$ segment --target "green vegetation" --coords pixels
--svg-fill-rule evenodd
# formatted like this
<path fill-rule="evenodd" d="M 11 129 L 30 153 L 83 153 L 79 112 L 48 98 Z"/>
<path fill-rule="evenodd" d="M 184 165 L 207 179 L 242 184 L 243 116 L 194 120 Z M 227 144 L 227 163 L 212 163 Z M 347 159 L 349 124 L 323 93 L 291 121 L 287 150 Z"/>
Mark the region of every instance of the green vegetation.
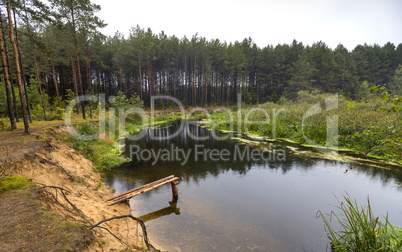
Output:
<path fill-rule="evenodd" d="M 113 146 L 113 141 L 110 143 L 108 143 L 99 139 L 87 140 L 79 139 L 71 135 L 65 135 L 62 139 L 71 147 L 77 150 L 96 165 L 96 171 L 108 171 L 112 168 L 120 165 L 127 161 L 124 157 L 120 155 L 120 150 Z M 93 122 L 82 122 L 77 125 L 76 130 L 79 134 L 86 135 L 98 134 L 98 127 L 97 123 Z"/>
<path fill-rule="evenodd" d="M 131 109 L 143 109 L 143 103 L 138 96 L 134 95 L 128 100 L 123 92 L 118 92 L 118 95 L 112 100 L 110 105 L 116 110 L 113 124 L 113 118 L 105 119 L 105 132 L 102 133 L 106 139 L 99 139 L 99 127 L 98 122 L 93 121 L 89 122 L 81 122 L 76 125 L 75 129 L 77 133 L 83 136 L 89 136 L 94 135 L 96 139 L 88 140 L 79 138 L 73 135 L 64 136 L 63 139 L 69 146 L 77 150 L 96 165 L 96 171 L 108 171 L 113 168 L 118 166 L 127 161 L 127 159 L 122 155 L 118 145 L 116 142 L 127 132 L 131 134 L 136 134 L 144 127 L 151 126 L 151 121 L 145 122 L 142 121 L 142 116 L 146 116 L 136 113 L 129 114 L 127 115 L 119 114 L 119 109 L 124 109 L 124 111 Z M 163 124 L 179 119 L 180 115 L 163 112 L 156 116 L 154 114 L 154 126 Z M 121 117 L 125 118 L 124 132 L 120 132 L 119 123 Z M 113 136 L 108 135 L 110 127 L 114 127 L 113 132 L 118 133 Z"/>
<path fill-rule="evenodd" d="M 209 126 L 221 130 L 253 134 L 270 138 L 287 138 L 300 143 L 321 145 L 329 147 L 334 146 L 356 150 L 369 155 L 378 156 L 396 162 L 401 162 L 402 158 L 402 126 L 401 122 L 402 113 L 398 111 L 394 112 L 381 108 L 392 107 L 382 99 L 368 102 L 353 102 L 341 96 L 338 97 L 338 109 L 325 111 L 325 99 L 330 96 L 316 91 L 309 92 L 305 91 L 299 91 L 295 102 L 281 98 L 278 103 L 270 102 L 256 106 L 247 106 L 239 111 L 232 111 L 234 124 L 230 123 L 231 119 L 228 112 L 223 111 L 212 113 L 212 122 Z M 327 117 L 338 115 L 338 135 L 331 136 L 327 136 Z M 322 113 L 318 113 L 305 119 L 302 125 L 303 117 L 311 107 L 319 102 Z M 239 114 L 241 119 L 240 129 L 238 124 Z M 265 123 L 259 123 L 255 121 L 262 121 Z M 246 116 L 249 122 L 245 122 Z"/>
<path fill-rule="evenodd" d="M 29 1 L 25 4 L 15 1 L 5 1 L 7 12 L 1 30 L 4 48 L 1 52 L 6 64 L 6 58 L 15 59 L 20 53 L 22 62 L 10 62 L 3 67 L 0 95 L 0 117 L 9 116 L 11 128 L 15 127 L 14 118 L 23 118 L 25 127 L 29 126 L 25 118 L 26 111 L 35 120 L 49 120 L 62 117 L 68 102 L 82 95 L 97 97 L 103 93 L 110 106 L 114 96 L 125 98 L 121 100 L 115 98 L 116 107 L 126 108 L 126 101 L 163 110 L 175 107 L 175 101 L 158 99 L 151 105 L 154 95 L 171 96 L 187 107 L 230 105 L 236 104 L 237 95 L 241 94 L 246 104 L 263 104 L 269 102 L 278 102 L 284 98 L 295 101 L 299 91 L 309 91 L 318 90 L 322 93 L 338 93 L 347 99 L 360 101 L 366 99 L 367 89 L 372 86 L 386 86 L 392 95 L 402 94 L 402 44 L 387 43 L 383 45 L 358 45 L 350 51 L 341 44 L 331 49 L 323 40 L 307 46 L 296 40 L 289 44 L 268 45 L 264 47 L 258 47 L 251 38 L 242 38 L 232 43 L 222 42 L 218 38 L 209 40 L 196 34 L 190 38 L 168 35 L 163 32 L 156 34 L 150 28 L 132 27 L 128 37 L 118 32 L 113 36 L 104 36 L 99 30 L 106 25 L 95 15 L 102 7 L 89 1 L 78 0 L 70 1 L 51 0 L 47 1 Z M 97 104 L 89 100 L 79 102 L 74 110 L 84 118 L 93 117 Z M 19 97 L 26 86 L 26 97 Z M 14 10 L 16 18 L 14 24 L 11 16 Z M 24 98 L 27 102 L 27 109 L 23 106 Z"/>
<path fill-rule="evenodd" d="M 328 215 L 329 219 L 322 213 L 318 210 L 317 215 L 323 219 L 327 235 L 331 242 L 331 251 L 336 252 L 359 251 L 375 252 L 376 251 L 393 252 L 402 251 L 402 228 L 391 225 L 388 220 L 388 215 L 384 218 L 385 224 L 381 222 L 380 218 L 375 216 L 372 210 L 369 199 L 367 199 L 367 206 L 359 206 L 356 200 L 352 200 L 349 196 L 344 196 L 345 203 L 338 200 L 339 205 L 337 208 L 342 212 L 338 215 L 333 212 Z M 329 221 L 334 220 L 339 224 L 342 229 L 341 231 L 336 231 Z"/>
<path fill-rule="evenodd" d="M 31 179 L 28 178 L 23 176 L 18 176 L 14 177 L 8 177 L 0 178 L 0 193 L 6 192 L 12 190 L 29 187 L 34 185 L 34 184 Z"/>
<path fill-rule="evenodd" d="M 250 37 L 230 44 L 216 39 L 208 40 L 197 34 L 190 38 L 169 36 L 163 32 L 155 35 L 150 28 L 133 27 L 127 39 L 117 31 L 114 37 L 103 36 L 98 30 L 106 25 L 95 16 L 101 7 L 88 1 L 77 0 L 71 1 L 52 0 L 47 2 L 35 1 L 22 5 L 17 1 L 5 1 L 7 11 L 1 28 L 2 46 L 2 60 L 20 58 L 16 56 L 20 53 L 22 62 L 10 62 L 3 67 L 0 94 L 0 117 L 9 116 L 10 123 L 0 120 L 0 130 L 16 129 L 15 119 L 23 118 L 25 130 L 29 134 L 29 124 L 26 116 L 27 112 L 33 120 L 55 120 L 74 113 L 81 114 L 83 119 L 95 117 L 100 108 L 97 99 L 103 93 L 106 99 L 105 109 L 115 108 L 117 117 L 126 119 L 125 131 L 136 134 L 143 126 L 139 114 L 118 115 L 120 109 L 151 107 L 161 110 L 172 110 L 177 105 L 170 100 L 158 99 L 151 105 L 154 95 L 171 96 L 187 107 L 235 106 L 239 93 L 245 103 L 256 107 L 243 107 L 240 114 L 242 119 L 254 108 L 269 109 L 271 123 L 263 126 L 253 123 L 248 125 L 249 132 L 264 136 L 289 138 L 301 143 L 337 145 L 395 161 L 401 160 L 400 108 L 400 97 L 402 90 L 402 44 L 358 45 L 350 52 L 341 44 L 332 50 L 322 41 L 307 46 L 295 40 L 290 44 L 268 45 L 260 49 Z M 90 144 L 78 142 L 73 145 L 80 150 L 103 170 L 119 164 L 122 160 L 116 156 L 119 152 L 112 144 L 91 140 Z M 339 93 L 341 98 L 337 111 L 328 111 L 309 117 L 302 126 L 302 114 L 318 101 L 325 103 L 324 93 Z M 327 115 L 339 115 L 339 138 L 330 140 L 326 134 Z M 370 87 L 382 91 L 385 86 L 389 92 L 382 96 L 381 101 L 365 103 L 370 97 Z M 159 111 L 155 118 L 160 123 L 175 120 L 179 115 Z M 214 114 L 214 121 L 221 122 L 218 128 L 228 130 L 230 125 L 226 124 L 227 116 L 223 112 Z M 87 95 L 91 100 L 79 101 L 71 111 L 66 111 L 66 104 L 82 95 Z M 249 116 L 249 120 L 267 119 L 263 113 L 257 111 Z M 17 24 L 13 26 L 11 12 L 15 10 Z M 99 158 L 97 153 L 113 153 Z M 120 136 L 111 136 L 111 141 L 117 141 Z M 190 119 L 200 119 L 201 115 L 193 115 Z M 23 93 L 22 87 L 26 88 L 25 97 L 20 97 Z M 389 110 L 376 112 L 377 108 Z"/>

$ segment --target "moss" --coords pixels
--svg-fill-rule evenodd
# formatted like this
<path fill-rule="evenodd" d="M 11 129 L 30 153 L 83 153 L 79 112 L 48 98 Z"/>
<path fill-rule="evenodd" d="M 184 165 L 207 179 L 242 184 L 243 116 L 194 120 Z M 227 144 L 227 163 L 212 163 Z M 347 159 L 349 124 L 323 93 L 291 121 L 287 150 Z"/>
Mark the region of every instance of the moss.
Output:
<path fill-rule="evenodd" d="M 49 128 L 45 128 L 44 131 L 47 132 L 53 132 L 54 130 L 54 128 L 52 127 L 47 127 Z"/>
<path fill-rule="evenodd" d="M 34 185 L 34 184 L 31 179 L 23 176 L 17 176 L 15 177 L 5 177 L 0 179 L 0 193 L 6 192 L 12 190 L 29 187 Z"/>

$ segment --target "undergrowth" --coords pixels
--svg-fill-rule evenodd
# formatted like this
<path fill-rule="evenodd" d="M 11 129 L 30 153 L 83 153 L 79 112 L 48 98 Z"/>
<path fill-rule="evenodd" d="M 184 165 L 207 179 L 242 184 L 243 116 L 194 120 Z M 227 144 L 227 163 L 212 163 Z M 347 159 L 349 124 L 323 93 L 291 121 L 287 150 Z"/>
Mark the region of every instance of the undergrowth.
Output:
<path fill-rule="evenodd" d="M 323 219 L 326 233 L 330 241 L 331 251 L 336 252 L 362 251 L 367 252 L 373 252 L 377 251 L 386 252 L 396 252 L 402 251 L 402 230 L 400 227 L 394 226 L 388 221 L 388 215 L 384 217 L 383 223 L 379 217 L 375 217 L 370 204 L 369 198 L 367 198 L 367 206 L 359 206 L 356 200 L 352 200 L 349 196 L 343 196 L 345 202 L 338 201 L 339 206 L 337 206 L 341 213 L 339 214 L 332 213 L 325 215 L 319 211 L 317 212 L 317 216 Z M 331 225 L 331 220 L 335 220 L 341 226 L 342 230 L 338 231 Z"/>
<path fill-rule="evenodd" d="M 71 135 L 65 137 L 66 143 L 71 147 L 77 150 L 88 159 L 92 161 L 96 166 L 96 170 L 100 172 L 105 171 L 109 171 L 113 168 L 118 166 L 126 162 L 126 158 L 123 157 L 118 149 L 113 146 L 113 142 L 112 139 L 110 144 L 97 138 L 90 140 L 80 139 Z M 97 125 L 91 122 L 82 122 L 77 125 L 76 130 L 79 134 L 83 135 L 87 135 L 98 134 Z"/>
<path fill-rule="evenodd" d="M 356 102 L 352 103 L 341 96 L 337 97 L 337 109 L 326 110 L 326 98 L 330 95 L 304 91 L 300 91 L 297 101 L 290 101 L 283 99 L 276 103 L 269 102 L 261 105 L 253 106 L 247 106 L 237 111 L 217 111 L 211 115 L 212 121 L 208 126 L 221 130 L 225 130 L 249 134 L 254 134 L 271 138 L 287 138 L 300 143 L 332 147 L 332 146 L 351 149 L 396 162 L 402 162 L 402 126 L 401 122 L 402 112 L 392 112 L 378 109 L 385 105 L 382 101 Z M 332 135 L 327 133 L 330 118 L 337 119 L 335 126 L 338 132 Z M 306 118 L 306 112 L 310 110 L 314 105 L 318 112 Z"/>

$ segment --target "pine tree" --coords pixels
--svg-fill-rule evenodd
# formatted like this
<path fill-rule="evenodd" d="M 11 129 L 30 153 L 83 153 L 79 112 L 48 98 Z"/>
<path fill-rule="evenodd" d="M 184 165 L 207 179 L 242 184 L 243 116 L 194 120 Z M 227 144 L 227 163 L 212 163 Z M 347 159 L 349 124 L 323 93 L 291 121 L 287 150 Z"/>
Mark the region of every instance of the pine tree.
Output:
<path fill-rule="evenodd" d="M 1 31 L 0 38 L 0 43 L 1 57 L 3 70 L 5 86 L 7 102 L 8 112 L 10 121 L 11 129 L 17 129 L 12 105 L 12 101 L 10 87 L 9 71 L 8 68 L 9 68 L 7 64 L 3 41 L 3 36 L 4 32 L 3 25 L 2 17 L 2 13 L 0 11 L 0 20 L 1 24 L 0 33 Z"/>
<path fill-rule="evenodd" d="M 26 106 L 23 93 L 21 76 L 18 55 L 17 47 L 14 40 L 13 27 L 12 25 L 11 12 L 10 2 L 8 0 L 7 4 L 7 8 L 9 27 L 9 31 L 10 43 L 12 44 L 13 50 L 14 59 L 16 71 L 18 85 L 19 93 L 21 104 L 23 117 L 25 132 L 26 134 L 30 134 L 30 130 L 28 120 Z"/>

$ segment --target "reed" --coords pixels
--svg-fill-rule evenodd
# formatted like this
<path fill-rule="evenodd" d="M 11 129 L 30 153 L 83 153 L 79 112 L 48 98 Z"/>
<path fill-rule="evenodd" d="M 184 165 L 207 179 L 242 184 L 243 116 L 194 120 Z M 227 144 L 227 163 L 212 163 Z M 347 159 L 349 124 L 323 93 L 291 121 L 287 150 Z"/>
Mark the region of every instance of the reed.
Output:
<path fill-rule="evenodd" d="M 343 196 L 342 203 L 337 197 L 338 205 L 337 207 L 340 212 L 340 215 L 333 212 L 329 214 L 323 214 L 321 211 L 317 211 L 317 217 L 323 219 L 326 234 L 330 241 L 331 251 L 336 252 L 356 251 L 373 252 L 381 251 L 382 252 L 393 252 L 402 251 L 402 229 L 396 226 L 393 226 L 388 220 L 388 214 L 385 216 L 383 221 L 378 217 L 375 216 L 372 210 L 369 198 L 367 198 L 367 205 L 363 206 L 359 206 L 356 199 L 352 199 L 349 195 Z M 341 230 L 339 231 L 333 227 L 334 223 L 330 223 L 335 220 L 337 226 L 340 226 Z"/>
<path fill-rule="evenodd" d="M 338 108 L 333 110 L 325 111 L 324 101 L 328 94 L 315 94 L 301 91 L 298 100 L 294 102 L 292 101 L 283 100 L 279 103 L 274 103 L 270 102 L 263 104 L 243 107 L 240 111 L 232 111 L 233 120 L 230 124 L 231 119 L 227 111 L 218 112 L 212 114 L 212 122 L 209 127 L 214 127 L 219 130 L 232 130 L 236 132 L 249 133 L 270 138 L 287 138 L 300 143 L 313 143 L 317 145 L 322 145 L 330 147 L 340 147 L 358 151 L 367 155 L 378 157 L 391 161 L 402 163 L 402 124 L 400 123 L 402 119 L 402 112 L 390 112 L 376 109 L 384 105 L 378 101 L 362 102 L 350 101 L 340 96 L 338 100 Z M 327 118 L 334 115 L 338 115 L 338 134 L 335 139 L 327 139 Z M 313 106 L 320 101 L 322 112 L 307 118 L 302 123 L 304 114 Z M 265 121 L 268 122 L 264 124 L 254 123 L 250 121 Z M 249 122 L 246 130 L 245 123 L 246 116 Z M 268 120 L 266 115 L 263 111 L 267 112 L 269 116 Z M 237 124 L 240 119 L 242 124 Z M 241 125 L 240 129 L 237 128 Z"/>

